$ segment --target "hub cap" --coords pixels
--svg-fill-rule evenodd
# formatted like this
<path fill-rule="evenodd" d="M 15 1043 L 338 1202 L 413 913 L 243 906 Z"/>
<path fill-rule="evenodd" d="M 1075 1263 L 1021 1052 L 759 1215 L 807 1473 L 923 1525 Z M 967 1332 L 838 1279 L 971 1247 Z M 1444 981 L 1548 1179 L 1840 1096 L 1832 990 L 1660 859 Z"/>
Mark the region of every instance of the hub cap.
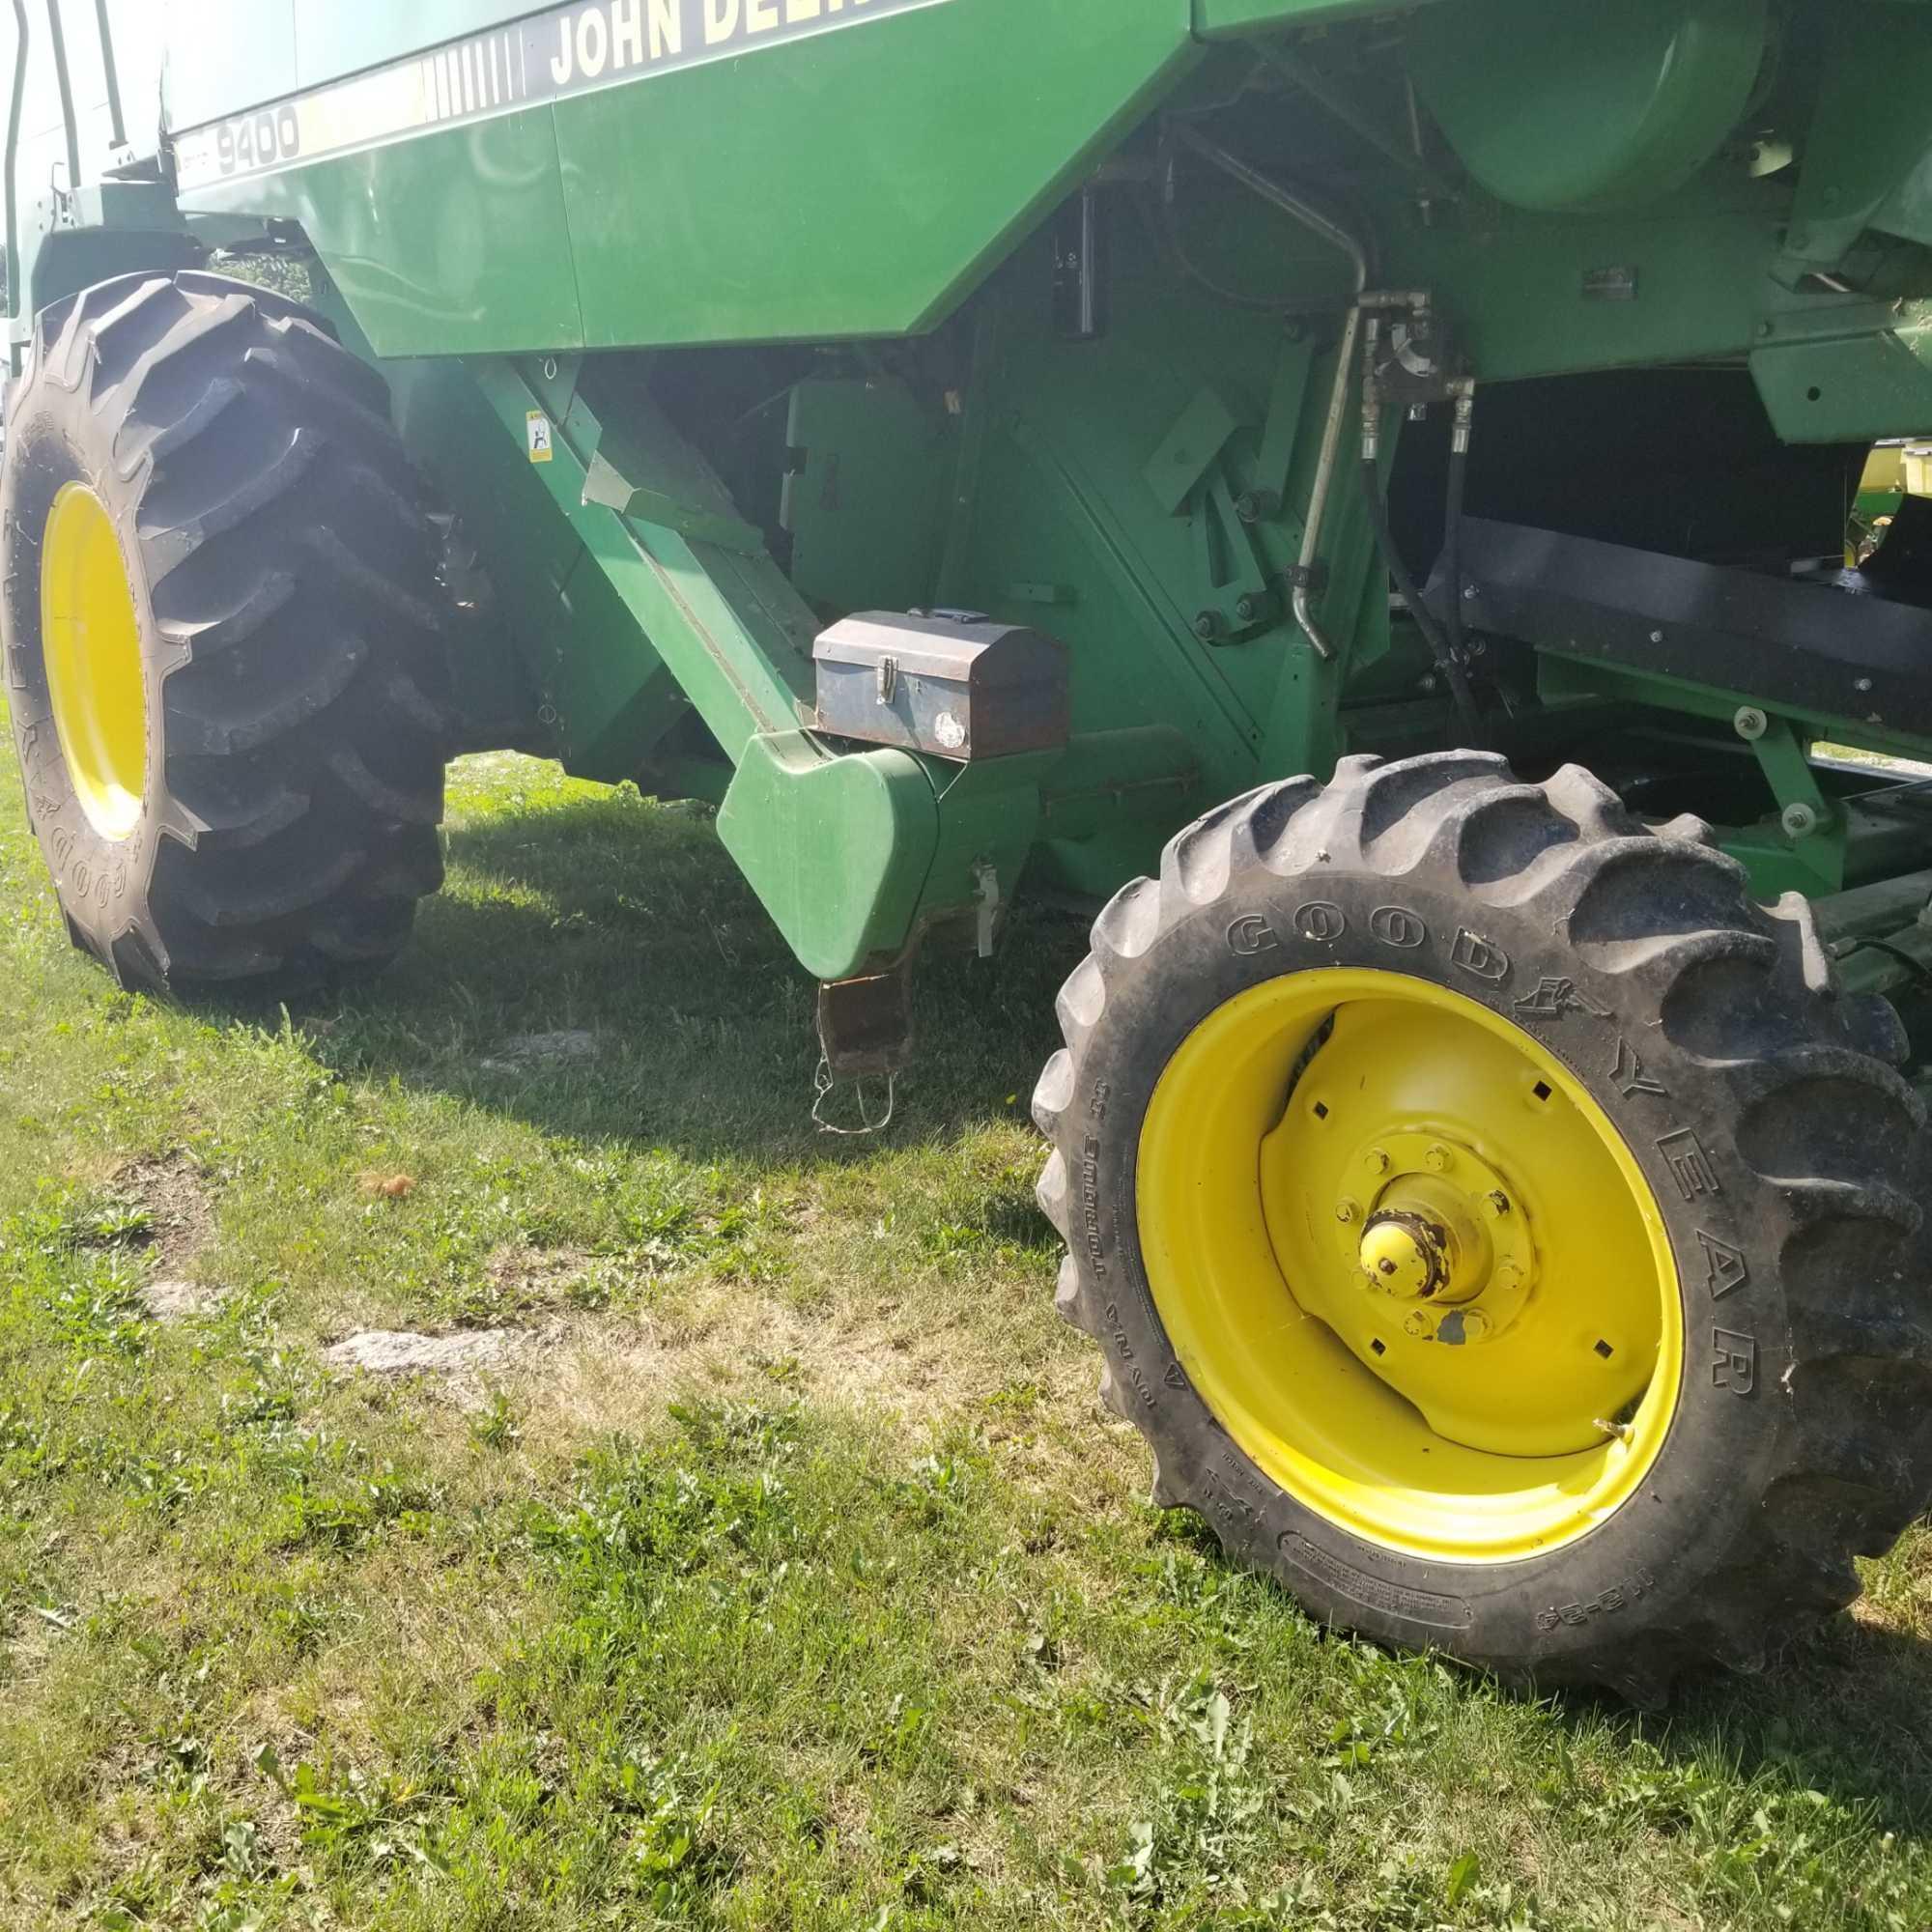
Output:
<path fill-rule="evenodd" d="M 1183 1041 L 1159 1081 L 1143 1128 L 1137 1181 L 1141 1243 L 1156 1309 L 1195 1388 L 1252 1460 L 1300 1501 L 1359 1536 L 1407 1553 L 1453 1561 L 1500 1561 L 1535 1554 L 1587 1532 L 1632 1495 L 1660 1450 L 1677 1399 L 1684 1346 L 1676 1271 L 1657 1202 L 1617 1128 L 1573 1074 L 1529 1035 L 1475 1002 L 1426 981 L 1382 972 L 1335 969 L 1285 976 L 1228 1002 Z"/>
<path fill-rule="evenodd" d="M 68 773 L 87 818 L 101 838 L 117 841 L 130 836 L 141 816 L 147 773 L 147 708 L 140 642 L 132 592 L 114 526 L 99 497 L 81 483 L 69 483 L 57 493 L 43 537 L 42 567 L 42 635 L 51 708 Z"/>

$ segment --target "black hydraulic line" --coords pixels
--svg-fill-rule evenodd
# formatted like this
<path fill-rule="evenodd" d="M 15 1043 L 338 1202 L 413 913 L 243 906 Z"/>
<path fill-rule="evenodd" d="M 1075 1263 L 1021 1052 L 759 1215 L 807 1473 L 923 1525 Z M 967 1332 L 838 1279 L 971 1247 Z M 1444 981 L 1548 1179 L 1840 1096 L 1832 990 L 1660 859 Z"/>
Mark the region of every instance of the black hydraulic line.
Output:
<path fill-rule="evenodd" d="M 29 29 L 24 0 L 12 0 L 15 25 L 15 55 L 4 156 L 4 198 L 5 202 L 7 303 L 10 320 L 22 313 L 16 186 L 16 166 L 29 47 Z"/>
<path fill-rule="evenodd" d="M 126 147 L 127 139 L 108 9 L 108 0 L 95 0 L 99 43 L 112 142 L 116 148 Z"/>
<path fill-rule="evenodd" d="M 1446 681 L 1469 749 L 1486 750 L 1488 735 L 1474 694 L 1460 659 L 1452 652 L 1447 637 L 1429 611 L 1394 540 L 1380 488 L 1377 462 L 1366 458 L 1358 466 L 1376 542 L 1384 565 L 1428 645 L 1437 668 Z"/>
<path fill-rule="evenodd" d="M 71 193 L 80 185 L 80 167 L 77 124 L 74 111 L 61 14 L 61 0 L 47 0 L 47 14 L 51 48 L 62 113 L 69 173 L 68 188 Z"/>
<path fill-rule="evenodd" d="M 1443 569 L 1448 594 L 1443 627 L 1450 652 L 1459 665 L 1465 661 L 1461 566 L 1462 535 L 1468 455 L 1466 447 L 1453 446 L 1449 462 L 1443 545 Z"/>

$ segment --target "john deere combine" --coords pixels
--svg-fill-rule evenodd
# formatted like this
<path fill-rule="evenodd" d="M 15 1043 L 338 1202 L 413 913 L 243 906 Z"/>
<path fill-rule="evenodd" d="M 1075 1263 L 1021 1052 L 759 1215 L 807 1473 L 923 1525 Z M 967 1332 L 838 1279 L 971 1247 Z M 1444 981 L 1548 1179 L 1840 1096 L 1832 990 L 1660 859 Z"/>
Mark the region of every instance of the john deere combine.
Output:
<path fill-rule="evenodd" d="M 1858 571 L 1843 537 L 1870 446 L 1932 433 L 1932 7 L 1885 0 L 581 0 L 532 13 L 522 0 L 19 0 L 6 181 L 13 354 L 4 484 L 5 682 L 28 801 L 74 938 L 129 985 L 291 988 L 384 961 L 436 884 L 443 760 L 491 744 L 550 751 L 577 774 L 714 802 L 723 843 L 815 979 L 827 1077 L 888 1076 L 909 1053 L 907 977 L 922 948 L 995 948 L 1014 896 L 1040 888 L 1104 901 L 1037 1093 L 1044 1208 L 1068 1242 L 1058 1303 L 1103 1353 L 1102 1396 L 1150 1439 L 1158 1500 L 1191 1507 L 1323 1618 L 1547 1683 L 1599 1681 L 1644 1699 L 1706 1658 L 1746 1668 L 1858 1590 L 1852 1558 L 1884 1550 L 1932 1492 L 1932 1340 L 1919 1200 L 1925 1108 L 1910 1068 L 1932 1041 L 1932 791 L 1910 771 L 1820 750 L 1932 754 L 1932 566 L 1911 496 Z M 288 256 L 314 290 L 307 306 L 220 273 L 222 251 Z"/>

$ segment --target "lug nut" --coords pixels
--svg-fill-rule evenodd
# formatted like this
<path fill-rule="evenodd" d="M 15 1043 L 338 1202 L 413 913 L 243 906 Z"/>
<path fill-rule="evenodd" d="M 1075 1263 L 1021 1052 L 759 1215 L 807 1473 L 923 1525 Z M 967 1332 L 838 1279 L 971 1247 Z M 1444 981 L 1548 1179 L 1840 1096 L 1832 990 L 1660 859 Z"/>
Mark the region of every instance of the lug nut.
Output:
<path fill-rule="evenodd" d="M 1337 1221 L 1344 1224 L 1351 1224 L 1360 1217 L 1361 1209 L 1358 1204 L 1351 1199 L 1345 1198 L 1336 1205 L 1335 1214 Z"/>
<path fill-rule="evenodd" d="M 1447 1172 L 1452 1165 L 1453 1157 L 1449 1149 L 1439 1143 L 1431 1146 L 1425 1154 L 1426 1163 L 1430 1170 L 1438 1174 Z"/>
<path fill-rule="evenodd" d="M 1365 1164 L 1369 1173 L 1378 1176 L 1387 1173 L 1391 1164 L 1389 1155 L 1379 1148 L 1370 1150 L 1366 1157 Z"/>
<path fill-rule="evenodd" d="M 1492 1324 L 1490 1317 L 1480 1309 L 1468 1308 L 1462 1311 L 1462 1330 L 1464 1343 L 1475 1343 L 1487 1339 L 1491 1332 Z"/>
<path fill-rule="evenodd" d="M 1405 1332 L 1409 1336 L 1420 1339 L 1433 1336 L 1435 1325 L 1435 1319 L 1425 1311 L 1417 1310 L 1407 1316 L 1404 1324 Z"/>

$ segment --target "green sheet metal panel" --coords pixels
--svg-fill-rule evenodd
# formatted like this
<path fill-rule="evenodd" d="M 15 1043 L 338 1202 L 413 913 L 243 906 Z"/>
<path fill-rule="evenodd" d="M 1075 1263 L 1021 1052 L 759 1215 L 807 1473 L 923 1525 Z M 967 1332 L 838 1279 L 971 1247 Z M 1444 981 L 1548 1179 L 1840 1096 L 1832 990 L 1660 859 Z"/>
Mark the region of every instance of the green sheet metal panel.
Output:
<path fill-rule="evenodd" d="M 555 119 L 588 344 L 592 346 L 847 337 L 914 331 L 938 320 L 1140 112 L 1168 75 L 1194 57 L 1184 0 L 944 0 L 793 44 L 773 43 L 724 62 L 558 102 Z"/>
<path fill-rule="evenodd" d="M 1409 67 L 1417 93 L 1472 178 L 1510 206 L 1550 210 L 1633 207 L 1654 202 L 1697 174 L 1741 117 L 1762 69 L 1771 27 L 1766 0 L 1621 0 L 1616 7 L 1551 7 L 1547 0 L 1470 0 L 1468 5 L 1425 14 L 1410 31 Z"/>
<path fill-rule="evenodd" d="M 1712 176 L 1678 193 L 1666 220 L 1637 212 L 1562 215 L 1539 214 L 1478 201 L 1457 218 L 1432 228 L 1384 222 L 1393 235 L 1384 272 L 1400 286 L 1431 288 L 1460 325 L 1469 354 L 1486 381 L 1506 381 L 1571 371 L 1739 355 L 1754 344 L 1765 317 L 1794 300 L 1767 275 L 1784 226 L 1785 191 L 1779 184 Z"/>
<path fill-rule="evenodd" d="M 581 345 L 583 333 L 549 110 L 533 109 L 312 165 L 261 176 L 228 192 L 182 196 L 185 206 L 247 211 L 301 223 L 379 356 L 488 354 L 528 348 L 564 351 Z"/>
<path fill-rule="evenodd" d="M 1830 270 L 1841 262 L 1869 225 L 1923 243 L 1932 242 L 1932 10 L 1918 5 L 1847 9 L 1826 51 L 1818 110 L 1807 139 L 1804 164 L 1793 208 L 1787 251 L 1794 264 Z"/>
<path fill-rule="evenodd" d="M 297 87 L 297 0 L 168 0 L 161 12 L 166 43 L 162 86 L 165 124 L 172 128 L 192 128 L 291 92 Z M 398 34 L 400 22 L 393 12 L 388 16 L 390 35 Z M 354 10 L 381 18 L 382 10 L 371 8 Z"/>
<path fill-rule="evenodd" d="M 443 0 L 401 17 L 376 6 L 296 0 L 292 52 L 274 14 L 259 36 L 238 18 L 234 47 L 213 53 L 220 82 L 188 90 L 196 113 L 220 105 L 210 123 L 175 110 L 184 205 L 211 213 L 260 213 L 301 221 L 382 355 L 836 338 L 911 332 L 936 322 L 1200 53 L 1183 0 L 575 0 L 505 24 L 502 0 Z"/>

